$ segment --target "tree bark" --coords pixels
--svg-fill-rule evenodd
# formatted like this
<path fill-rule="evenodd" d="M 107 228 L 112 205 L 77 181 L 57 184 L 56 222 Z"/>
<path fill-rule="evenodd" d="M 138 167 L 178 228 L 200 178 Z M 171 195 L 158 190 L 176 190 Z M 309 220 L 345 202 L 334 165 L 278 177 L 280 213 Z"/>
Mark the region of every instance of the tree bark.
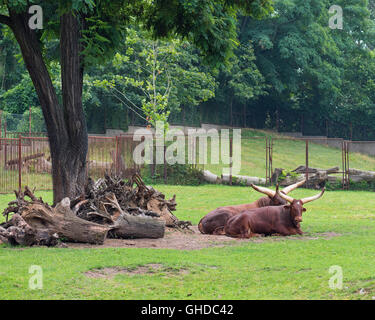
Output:
<path fill-rule="evenodd" d="M 66 136 L 63 137 L 59 148 L 54 149 L 54 157 L 52 154 L 54 190 L 54 199 L 55 203 L 59 201 L 65 196 L 72 198 L 83 192 L 87 177 L 86 164 L 86 158 L 88 150 L 88 138 L 86 122 L 82 104 L 83 76 L 83 68 L 82 47 L 80 42 L 81 36 L 80 26 L 82 22 L 78 14 L 74 16 L 71 12 L 65 14 L 61 16 L 60 31 L 61 76 L 62 82 L 62 94 L 64 119 Z"/>
<path fill-rule="evenodd" d="M 114 229 L 109 232 L 110 236 L 117 238 L 151 238 L 155 239 L 164 237 L 165 225 L 166 224 L 164 220 L 152 218 L 150 217 L 134 216 L 127 214 L 123 214 L 119 216 L 114 225 Z"/>
<path fill-rule="evenodd" d="M 50 76 L 42 56 L 39 40 L 37 33 L 28 27 L 28 13 L 19 13 L 9 10 L 9 21 L 5 20 L 12 30 L 20 47 L 25 64 L 35 87 L 43 113 L 48 134 L 52 161 L 52 171 L 54 198 L 54 204 L 60 201 L 65 197 L 73 197 L 82 192 L 86 181 L 86 158 L 88 146 L 88 138 L 85 118 L 82 105 L 83 69 L 80 40 L 81 36 L 79 16 L 68 13 L 62 15 L 60 28 L 61 68 L 61 73 L 63 97 L 62 98 L 63 106 L 61 107 Z"/>
<path fill-rule="evenodd" d="M 62 238 L 67 241 L 97 244 L 103 244 L 108 232 L 112 228 L 81 219 L 74 214 L 70 208 L 70 200 L 65 198 L 57 204 L 55 208 L 49 207 L 45 204 L 33 203 L 24 208 L 22 213 L 22 217 L 29 226 L 35 229 L 48 231 L 50 233 L 57 233 Z"/>
<path fill-rule="evenodd" d="M 6 229 L 0 226 L 0 241 L 7 243 L 11 245 L 17 245 L 28 246 L 37 245 L 56 246 L 58 243 L 58 235 L 48 230 L 44 230 L 35 229 L 28 225 L 22 217 L 18 214 L 14 214 L 11 220 L 7 223 L 12 225 Z"/>

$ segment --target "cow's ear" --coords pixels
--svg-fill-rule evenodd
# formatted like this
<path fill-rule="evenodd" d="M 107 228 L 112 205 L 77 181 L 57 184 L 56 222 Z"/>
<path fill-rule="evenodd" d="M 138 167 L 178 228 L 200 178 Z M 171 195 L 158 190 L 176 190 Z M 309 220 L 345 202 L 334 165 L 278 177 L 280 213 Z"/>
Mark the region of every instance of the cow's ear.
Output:
<path fill-rule="evenodd" d="M 303 208 L 302 211 L 305 212 L 308 210 L 305 208 Z"/>
<path fill-rule="evenodd" d="M 289 209 L 290 207 L 289 203 L 288 205 L 284 205 L 285 210 L 286 209 Z"/>

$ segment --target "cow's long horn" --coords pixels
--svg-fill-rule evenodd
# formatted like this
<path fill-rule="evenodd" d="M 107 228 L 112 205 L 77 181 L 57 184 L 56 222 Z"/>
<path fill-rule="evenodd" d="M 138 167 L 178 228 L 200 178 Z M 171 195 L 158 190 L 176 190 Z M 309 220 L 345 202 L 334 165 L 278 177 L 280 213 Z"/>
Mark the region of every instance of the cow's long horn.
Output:
<path fill-rule="evenodd" d="M 282 198 L 290 203 L 292 203 L 294 200 L 295 199 L 285 194 L 279 192 L 278 188 L 277 190 L 277 194 Z"/>
<path fill-rule="evenodd" d="M 303 185 L 306 181 L 306 179 L 301 180 L 303 181 L 298 182 L 287 187 L 282 190 L 281 189 L 281 193 L 287 194 L 292 191 Z"/>
<path fill-rule="evenodd" d="M 270 189 L 264 187 L 260 187 L 253 184 L 251 184 L 251 187 L 255 190 L 261 193 L 263 193 L 271 197 L 274 197 L 276 193 L 276 192 Z"/>
<path fill-rule="evenodd" d="M 318 194 L 314 196 L 306 198 L 301 199 L 301 201 L 304 205 L 305 204 L 312 201 L 319 199 L 324 194 L 325 190 L 325 188 L 323 188 L 321 192 Z"/>

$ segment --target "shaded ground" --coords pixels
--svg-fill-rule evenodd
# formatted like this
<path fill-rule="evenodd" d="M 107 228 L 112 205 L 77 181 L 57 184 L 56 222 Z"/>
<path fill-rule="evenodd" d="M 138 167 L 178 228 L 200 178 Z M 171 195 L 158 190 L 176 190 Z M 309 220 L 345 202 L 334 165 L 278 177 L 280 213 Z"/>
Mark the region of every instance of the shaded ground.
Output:
<path fill-rule="evenodd" d="M 205 235 L 200 233 L 197 226 L 193 226 L 190 232 L 167 228 L 164 238 L 158 239 L 131 239 L 127 240 L 121 239 L 106 239 L 104 245 L 95 245 L 79 243 L 67 243 L 67 247 L 72 248 L 106 248 L 121 247 L 144 248 L 166 249 L 189 250 L 196 250 L 211 247 L 222 247 L 228 245 L 238 245 L 244 242 L 254 242 L 256 243 L 268 241 L 293 240 L 308 240 L 329 239 L 336 236 L 340 236 L 340 234 L 331 232 L 312 234 L 300 236 L 280 237 L 270 237 L 247 239 L 236 239 L 224 236 L 210 235 Z"/>

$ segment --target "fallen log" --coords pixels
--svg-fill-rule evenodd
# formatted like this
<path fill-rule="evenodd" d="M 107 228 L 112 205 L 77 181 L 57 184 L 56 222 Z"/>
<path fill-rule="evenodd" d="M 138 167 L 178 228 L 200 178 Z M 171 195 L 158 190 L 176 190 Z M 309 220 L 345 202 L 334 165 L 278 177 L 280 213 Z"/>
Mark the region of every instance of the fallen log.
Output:
<path fill-rule="evenodd" d="M 252 184 L 263 185 L 266 183 L 265 179 L 256 177 L 245 176 L 239 175 L 232 175 L 232 184 L 235 185 L 245 185 L 249 186 Z M 230 183 L 230 175 L 228 174 L 224 174 L 220 177 L 214 174 L 208 170 L 203 170 L 202 173 L 203 179 L 207 182 L 217 184 L 226 184 Z"/>
<path fill-rule="evenodd" d="M 71 242 L 79 242 L 95 244 L 103 244 L 108 232 L 111 228 L 81 219 L 74 215 L 70 208 L 70 202 L 69 198 L 64 198 L 61 202 L 57 204 L 55 208 L 50 207 L 44 204 L 33 203 L 22 209 L 22 218 L 32 227 L 39 229 L 45 229 L 57 233 L 59 237 Z"/>
<path fill-rule="evenodd" d="M 129 214 L 124 214 L 119 216 L 110 232 L 109 236 L 112 238 L 124 238 L 122 239 L 131 238 L 163 238 L 165 229 L 165 221 L 145 216 L 133 216 Z"/>
<path fill-rule="evenodd" d="M 340 172 L 340 168 L 336 166 L 328 169 L 324 169 L 314 168 L 308 167 L 308 173 L 310 174 L 320 172 L 324 172 L 327 174 L 339 173 Z M 302 165 L 291 171 L 296 173 L 305 174 L 306 172 L 306 166 L 304 166 Z"/>
<path fill-rule="evenodd" d="M 2 227 L 6 226 L 6 232 L 13 232 L 13 234 L 8 234 L 8 239 L 16 239 L 15 233 L 21 234 L 22 229 L 28 237 L 21 241 L 16 240 L 15 243 L 29 245 L 44 243 L 38 240 L 39 238 L 42 240 L 51 235 L 57 234 L 58 238 L 63 239 L 67 241 L 97 244 L 102 244 L 106 238 L 108 231 L 112 228 L 81 219 L 74 214 L 70 208 L 70 201 L 68 197 L 64 199 L 54 207 L 52 207 L 42 201 L 42 199 L 37 199 L 30 190 L 26 187 L 24 192 L 16 192 L 16 200 L 9 203 L 11 206 L 4 210 L 3 214 L 8 215 L 12 212 L 17 212 L 10 221 L 3 225 Z M 31 199 L 31 201 L 26 201 L 25 196 Z M 3 232 L 2 236 L 6 236 Z"/>
<path fill-rule="evenodd" d="M 249 186 L 252 184 L 261 185 L 265 185 L 266 181 L 266 180 L 262 178 L 246 176 L 236 175 L 232 175 L 232 184 L 235 185 L 240 185 L 244 184 L 248 186 Z M 229 183 L 230 181 L 230 175 L 228 174 L 224 174 L 226 175 L 222 175 L 222 181 L 225 183 Z"/>
<path fill-rule="evenodd" d="M 26 186 L 24 192 L 15 192 L 16 200 L 9 202 L 8 206 L 3 213 L 7 218 L 7 222 L 1 225 L 0 234 L 0 241 L 16 244 L 29 245 L 39 244 L 44 245 L 56 245 L 57 241 L 79 242 L 97 244 L 102 244 L 107 237 L 122 238 L 159 238 L 164 236 L 166 225 L 177 228 L 188 228 L 192 223 L 188 221 L 180 221 L 171 211 L 176 210 L 175 196 L 168 200 L 158 191 L 145 185 L 139 175 L 135 174 L 126 182 L 120 178 L 107 176 L 95 182 L 91 179 L 85 188 L 85 193 L 73 200 L 66 198 L 52 208 L 40 198 L 35 197 L 32 191 Z M 13 213 L 13 217 L 8 222 L 8 216 Z M 23 224 L 16 222 L 23 220 Z"/>
<path fill-rule="evenodd" d="M 43 153 L 36 153 L 38 154 L 28 155 L 30 156 L 21 157 L 21 162 L 25 162 L 31 160 L 37 159 L 43 157 L 44 157 L 45 154 Z M 15 158 L 17 159 L 14 159 L 7 161 L 7 166 L 9 166 L 18 165 L 19 161 L 19 158 Z"/>
<path fill-rule="evenodd" d="M 369 182 L 370 181 L 375 181 L 375 172 L 371 171 L 367 171 L 355 169 L 349 169 L 349 179 L 354 182 L 358 182 L 365 181 Z"/>
<path fill-rule="evenodd" d="M 340 177 L 332 175 L 340 173 L 339 167 L 335 167 L 327 169 L 310 168 L 309 166 L 308 171 L 308 181 L 301 187 L 307 187 L 316 189 L 320 189 L 325 186 L 326 182 L 334 183 L 340 180 Z M 277 182 L 283 187 L 288 186 L 301 181 L 307 178 L 306 173 L 306 166 L 300 166 L 295 169 L 285 174 L 285 170 L 281 168 L 276 168 L 272 176 L 272 180 L 274 183 Z M 279 176 L 283 176 L 282 180 Z"/>
<path fill-rule="evenodd" d="M 156 219 L 143 215 L 132 216 L 127 212 L 123 210 L 117 200 L 116 196 L 113 193 L 105 197 L 108 202 L 103 205 L 109 205 L 113 207 L 115 211 L 110 218 L 114 224 L 110 224 L 112 229 L 109 235 L 110 237 L 119 238 L 162 238 L 164 235 L 164 233 L 166 222 L 164 219 Z"/>
<path fill-rule="evenodd" d="M 219 177 L 208 170 L 203 170 L 202 173 L 203 178 L 206 182 L 213 183 L 221 183 L 220 177 Z"/>

